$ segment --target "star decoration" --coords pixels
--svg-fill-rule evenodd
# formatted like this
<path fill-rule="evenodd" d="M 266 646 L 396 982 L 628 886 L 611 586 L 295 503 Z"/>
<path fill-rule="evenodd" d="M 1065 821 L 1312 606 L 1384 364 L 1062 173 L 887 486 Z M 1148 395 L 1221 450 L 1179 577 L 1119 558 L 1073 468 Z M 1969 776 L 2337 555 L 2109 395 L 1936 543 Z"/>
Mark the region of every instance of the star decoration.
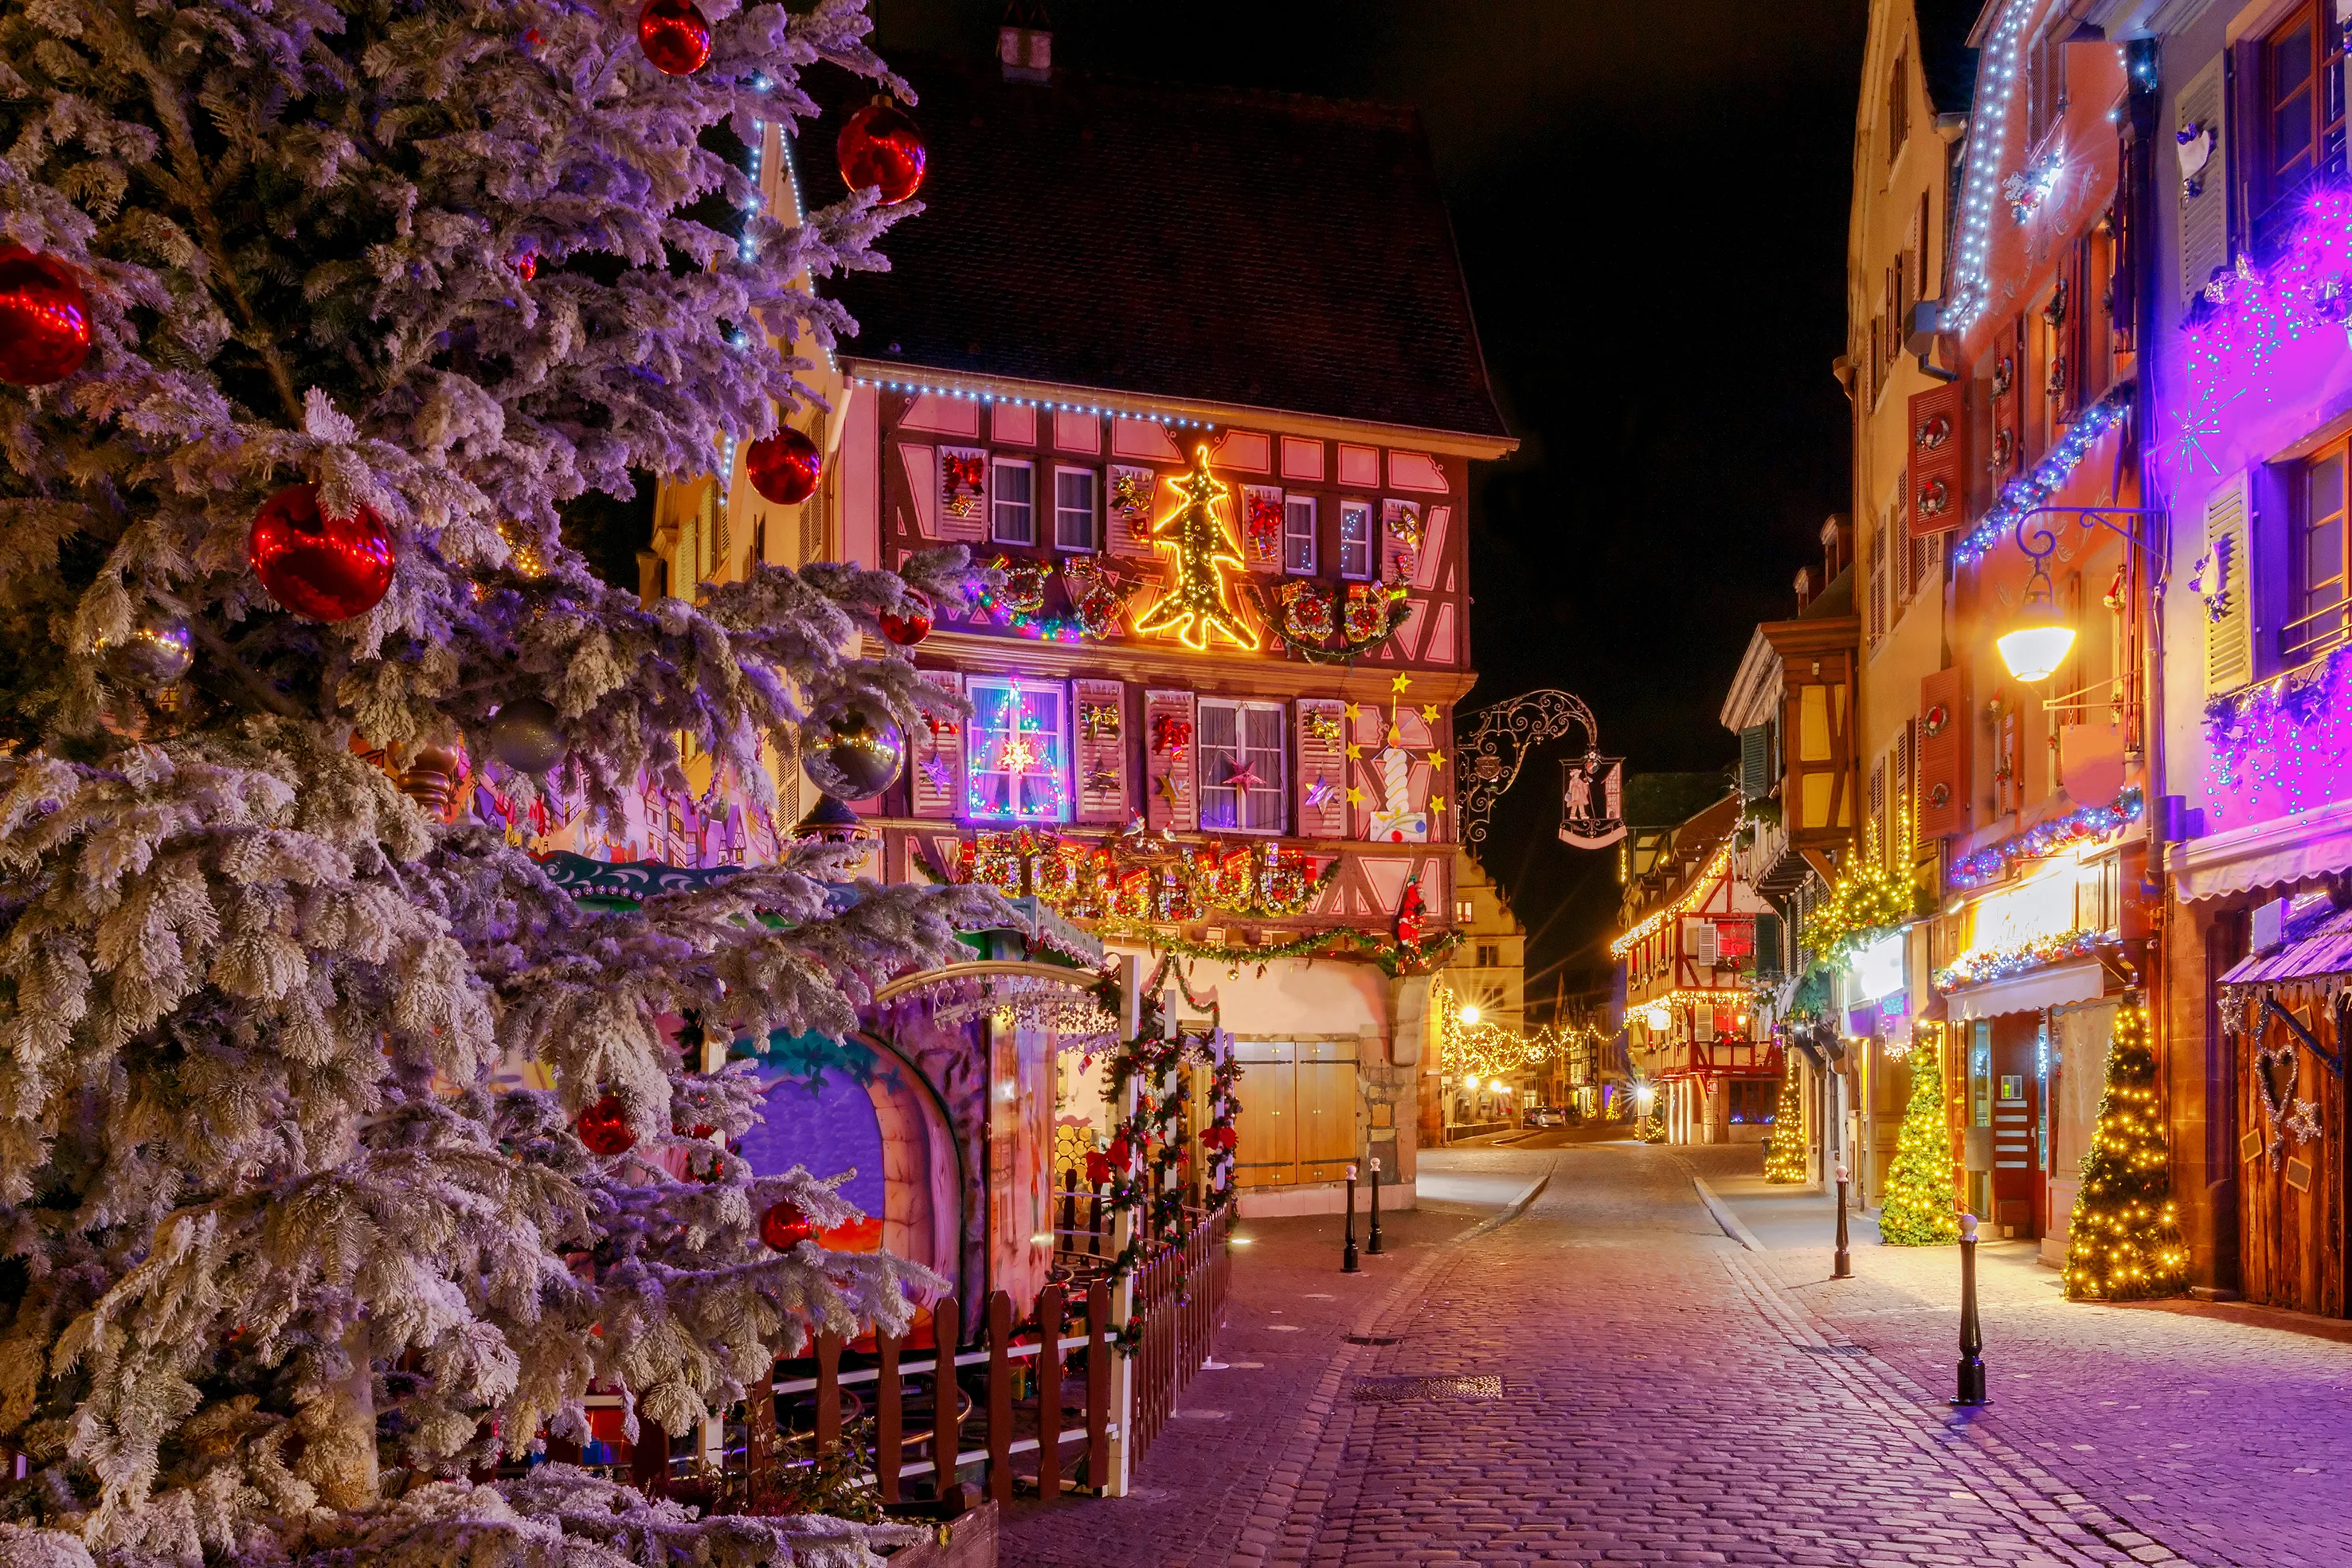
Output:
<path fill-rule="evenodd" d="M 1432 796 L 1428 802 L 1428 809 L 1432 813 L 1442 812 L 1445 808 L 1445 800 L 1441 796 Z"/>
<path fill-rule="evenodd" d="M 1422 718 L 1424 722 L 1433 726 L 1439 722 L 1439 710 L 1435 704 L 1424 704 L 1420 710 Z"/>
<path fill-rule="evenodd" d="M 1391 694 L 1400 695 L 1409 688 L 1412 684 L 1410 676 L 1401 673 L 1391 677 Z"/>
<path fill-rule="evenodd" d="M 1346 756 L 1349 760 L 1360 759 L 1362 753 L 1361 745 L 1350 742 L 1346 747 Z"/>
<path fill-rule="evenodd" d="M 1246 762 L 1228 762 L 1229 772 L 1223 782 L 1224 786 L 1240 791 L 1254 787 L 1262 787 L 1263 782 L 1255 771 L 1254 765 Z"/>
<path fill-rule="evenodd" d="M 1444 768 L 1444 760 L 1443 754 L 1434 750 L 1425 753 L 1426 759 L 1433 768 Z"/>
<path fill-rule="evenodd" d="M 924 758 L 919 768 L 925 779 L 935 789 L 943 792 L 951 790 L 953 780 L 952 770 L 940 756 L 935 752 Z"/>
<path fill-rule="evenodd" d="M 1359 705 L 1351 704 L 1347 704 L 1344 707 L 1345 717 L 1351 722 L 1357 719 L 1360 714 Z"/>
<path fill-rule="evenodd" d="M 1305 793 L 1305 803 L 1311 808 L 1319 808 L 1328 803 L 1339 791 L 1324 774 L 1318 773 Z"/>
<path fill-rule="evenodd" d="M 1363 800 L 1362 791 L 1355 787 L 1350 787 L 1346 793 L 1347 803 L 1352 807 L 1361 805 Z"/>
<path fill-rule="evenodd" d="M 1166 803 L 1171 813 L 1181 809 L 1180 792 L 1173 776 L 1164 773 L 1158 776 L 1153 783 L 1155 790 Z"/>

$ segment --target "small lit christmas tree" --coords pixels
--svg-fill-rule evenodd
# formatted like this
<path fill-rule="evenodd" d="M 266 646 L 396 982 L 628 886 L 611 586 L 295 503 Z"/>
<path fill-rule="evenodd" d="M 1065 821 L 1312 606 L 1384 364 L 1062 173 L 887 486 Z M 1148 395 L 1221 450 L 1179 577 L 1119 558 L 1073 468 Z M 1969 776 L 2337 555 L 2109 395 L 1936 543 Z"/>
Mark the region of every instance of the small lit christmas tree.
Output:
<path fill-rule="evenodd" d="M 2168 1159 L 2155 1082 L 2155 1063 L 2147 1040 L 2145 1011 L 2129 1001 L 2118 1009 L 2098 1122 L 2080 1171 L 2080 1187 L 2072 1217 L 2064 1289 L 2072 1300 L 2126 1300 L 2178 1294 L 2184 1289 L 2188 1256 L 2168 1190 Z"/>
<path fill-rule="evenodd" d="M 1808 1163 L 1801 1131 L 1802 1109 L 1796 1069 L 1792 1063 L 1784 1067 L 1779 1100 L 1764 1166 L 1764 1178 L 1770 1183 L 1801 1183 L 1808 1178 Z"/>
<path fill-rule="evenodd" d="M 1912 1052 L 1913 1092 L 1901 1129 L 1895 1157 L 1889 1173 L 1879 1228 L 1882 1239 L 1888 1245 L 1929 1246 L 1957 1242 L 1958 1234 L 1954 1208 L 1951 1158 L 1945 1114 L 1940 1051 L 1927 1044 Z"/>

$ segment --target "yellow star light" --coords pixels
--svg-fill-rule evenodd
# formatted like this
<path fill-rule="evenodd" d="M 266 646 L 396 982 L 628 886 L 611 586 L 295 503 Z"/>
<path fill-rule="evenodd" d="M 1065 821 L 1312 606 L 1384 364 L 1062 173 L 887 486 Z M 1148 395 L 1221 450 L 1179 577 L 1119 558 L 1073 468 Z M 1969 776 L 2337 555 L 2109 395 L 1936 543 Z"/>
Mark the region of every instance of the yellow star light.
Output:
<path fill-rule="evenodd" d="M 1363 797 L 1360 789 L 1350 786 L 1347 792 L 1347 800 L 1349 806 L 1360 806 L 1362 802 Z"/>
<path fill-rule="evenodd" d="M 1344 706 L 1344 714 L 1347 720 L 1353 722 L 1359 717 L 1360 708 L 1358 705 L 1347 703 Z"/>
<path fill-rule="evenodd" d="M 1433 796 L 1428 802 L 1428 809 L 1433 813 L 1442 812 L 1445 808 L 1445 800 L 1440 796 Z"/>
<path fill-rule="evenodd" d="M 1349 743 L 1346 747 L 1346 757 L 1351 760 L 1360 759 L 1362 752 L 1361 745 L 1354 743 Z"/>
<path fill-rule="evenodd" d="M 1391 693 L 1400 695 L 1409 688 L 1412 683 L 1410 676 L 1401 673 L 1391 677 Z"/>
<path fill-rule="evenodd" d="M 1425 704 L 1421 708 L 1421 716 L 1425 723 L 1434 725 L 1439 722 L 1440 714 L 1437 706 L 1433 704 Z"/>
<path fill-rule="evenodd" d="M 1444 764 L 1444 755 L 1434 749 L 1425 754 L 1427 761 L 1433 768 L 1442 768 Z"/>

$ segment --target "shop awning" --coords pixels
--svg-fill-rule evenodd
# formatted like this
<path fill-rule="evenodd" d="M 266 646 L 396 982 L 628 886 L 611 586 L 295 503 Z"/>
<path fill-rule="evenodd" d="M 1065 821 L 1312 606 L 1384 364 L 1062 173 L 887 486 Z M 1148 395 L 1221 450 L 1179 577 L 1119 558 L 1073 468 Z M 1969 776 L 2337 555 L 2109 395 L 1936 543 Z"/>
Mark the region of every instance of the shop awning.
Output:
<path fill-rule="evenodd" d="M 2072 961 L 1976 986 L 1956 988 L 1945 994 L 1948 1017 L 1955 1021 L 2020 1012 L 2035 1012 L 2045 1009 L 2096 999 L 2105 994 L 2106 977 L 2105 967 L 2096 957 Z"/>
<path fill-rule="evenodd" d="M 2256 889 L 2289 885 L 2313 876 L 2352 868 L 2352 802 L 2340 802 L 2191 841 L 2179 848 L 2175 866 L 2179 896 L 2187 903 Z"/>
<path fill-rule="evenodd" d="M 2248 956 L 2220 977 L 2219 985 L 2235 985 L 2296 979 L 2326 975 L 2352 972 L 2352 909 L 2334 911 L 2300 935 L 2290 929 L 2290 939 L 2270 952 Z"/>

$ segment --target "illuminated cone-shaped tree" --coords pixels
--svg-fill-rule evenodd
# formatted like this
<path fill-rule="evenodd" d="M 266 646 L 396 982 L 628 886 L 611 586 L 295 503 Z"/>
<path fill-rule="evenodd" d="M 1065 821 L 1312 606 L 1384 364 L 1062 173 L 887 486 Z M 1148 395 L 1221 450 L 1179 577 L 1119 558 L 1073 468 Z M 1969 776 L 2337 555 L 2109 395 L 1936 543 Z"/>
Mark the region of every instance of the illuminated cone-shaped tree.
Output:
<path fill-rule="evenodd" d="M 1774 1183 L 1800 1183 L 1808 1177 L 1808 1162 L 1802 1130 L 1802 1106 L 1797 1071 L 1792 1061 L 1785 1067 L 1764 1169 L 1765 1180 Z"/>
<path fill-rule="evenodd" d="M 1882 1239 L 1889 1245 L 1927 1246 L 1957 1242 L 1958 1236 L 1942 1082 L 1941 1052 L 1927 1043 L 1911 1052 L 1912 1093 L 1901 1128 L 1895 1157 L 1889 1172 L 1879 1224 Z"/>
<path fill-rule="evenodd" d="M 667 77 L 645 57 L 632 5 L 57 0 L 0 7 L 0 234 L 88 281 L 90 354 L 62 385 L 0 387 L 6 498 L 0 538 L 0 1564 L 562 1564 L 864 1563 L 898 1527 L 694 1515 L 563 1464 L 477 1486 L 471 1478 L 550 1437 L 583 1440 L 591 1385 L 620 1396 L 630 1427 L 682 1432 L 740 1399 L 813 1331 L 906 1326 L 920 1270 L 892 1258 L 763 1246 L 761 1216 L 782 1203 L 820 1228 L 855 1213 L 825 1180 L 754 1173 L 723 1145 L 756 1121 L 757 1081 L 685 1061 L 663 1027 L 683 1014 L 730 1035 L 846 1032 L 881 979 L 961 951 L 955 936 L 995 904 L 967 888 L 867 887 L 845 908 L 833 894 L 861 851 L 824 844 L 623 911 L 578 904 L 474 809 L 486 792 L 617 817 L 648 781 L 679 796 L 719 776 L 750 809 L 775 805 L 764 759 L 803 725 L 856 712 L 915 722 L 919 678 L 905 658 L 853 656 L 919 590 L 965 606 L 962 551 L 919 556 L 895 574 L 812 565 L 646 604 L 592 573 L 562 526 L 594 491 L 628 496 L 634 473 L 701 474 L 799 404 L 803 361 L 774 345 L 830 340 L 845 320 L 803 279 L 863 266 L 882 220 L 865 193 L 788 226 L 706 137 L 813 114 L 797 78 L 814 61 L 886 80 L 857 0 L 793 7 L 707 0 L 714 48 L 699 75 Z M 313 541 L 375 529 L 365 552 L 278 541 L 367 594 L 307 599 L 250 547 L 266 500 L 297 484 Z M 428 813 L 360 745 L 441 779 L 461 747 L 476 762 L 461 803 Z M 489 764 L 513 707 L 530 711 L 540 779 Z"/>
<path fill-rule="evenodd" d="M 2080 1186 L 2072 1217 L 2064 1289 L 2071 1300 L 2126 1300 L 2177 1294 L 2184 1289 L 2188 1255 L 2168 1189 L 2168 1162 L 2143 1008 L 2128 1001 L 2117 1010 L 2098 1122 L 2080 1169 Z"/>

